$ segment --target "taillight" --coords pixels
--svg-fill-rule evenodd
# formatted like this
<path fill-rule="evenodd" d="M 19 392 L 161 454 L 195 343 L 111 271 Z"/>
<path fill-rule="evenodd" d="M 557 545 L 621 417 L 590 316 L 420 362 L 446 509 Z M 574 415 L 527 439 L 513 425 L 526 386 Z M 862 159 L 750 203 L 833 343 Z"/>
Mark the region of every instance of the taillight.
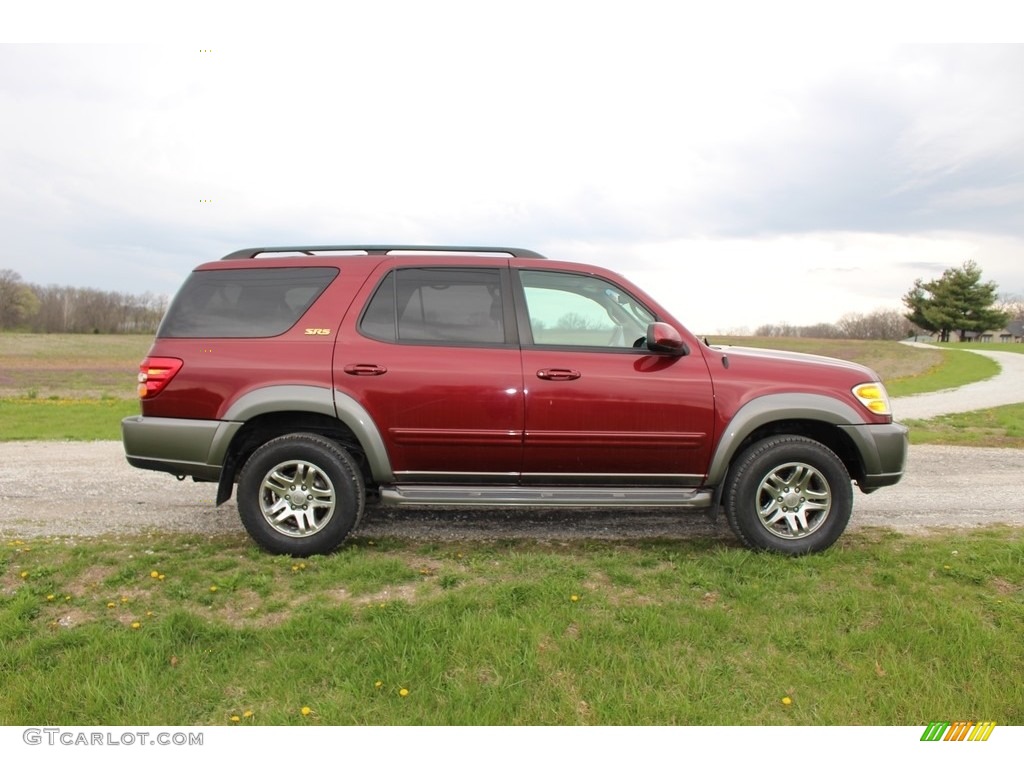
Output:
<path fill-rule="evenodd" d="M 138 396 L 142 399 L 153 397 L 161 392 L 182 367 L 183 361 L 176 358 L 150 357 L 140 362 L 140 371 L 138 375 Z"/>

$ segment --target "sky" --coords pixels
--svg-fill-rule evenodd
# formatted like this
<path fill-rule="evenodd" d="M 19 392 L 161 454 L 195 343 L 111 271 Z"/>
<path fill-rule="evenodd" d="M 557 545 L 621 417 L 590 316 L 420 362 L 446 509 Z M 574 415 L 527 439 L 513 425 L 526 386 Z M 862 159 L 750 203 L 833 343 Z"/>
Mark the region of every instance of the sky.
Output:
<path fill-rule="evenodd" d="M 621 2 L 382 2 L 183 4 L 173 16 L 153 3 L 37 4 L 0 34 L 0 266 L 31 282 L 172 295 L 193 266 L 247 246 L 380 243 L 516 246 L 612 268 L 644 287 L 695 333 L 748 332 L 763 324 L 809 325 L 882 309 L 898 309 L 911 284 L 973 259 L 1004 296 L 1024 296 L 1024 45 L 976 41 L 1000 38 L 1000 4 L 975 3 L 969 19 L 941 11 L 948 3 L 747 3 Z"/>

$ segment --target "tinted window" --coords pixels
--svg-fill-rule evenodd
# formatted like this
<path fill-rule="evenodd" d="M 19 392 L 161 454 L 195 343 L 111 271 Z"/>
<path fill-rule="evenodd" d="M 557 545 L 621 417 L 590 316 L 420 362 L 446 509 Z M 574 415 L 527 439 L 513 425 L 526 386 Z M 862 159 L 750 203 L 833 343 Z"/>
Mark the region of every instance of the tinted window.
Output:
<path fill-rule="evenodd" d="M 504 343 L 505 337 L 500 273 L 498 269 L 408 268 L 391 272 L 379 286 L 361 318 L 360 329 L 364 334 L 381 340 L 403 342 Z"/>
<path fill-rule="evenodd" d="M 251 338 L 277 336 L 295 324 L 340 271 L 330 266 L 310 268 L 263 268 L 195 271 L 186 281 L 172 303 L 158 331 L 159 337 L 206 337 Z"/>
<path fill-rule="evenodd" d="M 647 325 L 655 320 L 655 316 L 631 296 L 617 286 L 602 279 L 586 275 L 559 272 L 520 270 L 519 274 L 523 287 L 534 344 L 542 345 L 632 348 L 646 333 Z"/>

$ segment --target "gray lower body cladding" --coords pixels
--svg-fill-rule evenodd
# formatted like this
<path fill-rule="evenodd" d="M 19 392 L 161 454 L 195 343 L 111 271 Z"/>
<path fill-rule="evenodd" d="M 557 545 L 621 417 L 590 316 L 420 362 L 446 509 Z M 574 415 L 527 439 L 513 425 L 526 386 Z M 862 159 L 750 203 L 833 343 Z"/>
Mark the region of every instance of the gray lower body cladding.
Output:
<path fill-rule="evenodd" d="M 215 481 L 220 477 L 222 461 L 232 436 L 242 425 L 237 422 L 158 418 L 135 416 L 122 420 L 122 436 L 127 461 L 133 467 L 166 472 L 178 476 L 193 476 L 196 480 Z"/>

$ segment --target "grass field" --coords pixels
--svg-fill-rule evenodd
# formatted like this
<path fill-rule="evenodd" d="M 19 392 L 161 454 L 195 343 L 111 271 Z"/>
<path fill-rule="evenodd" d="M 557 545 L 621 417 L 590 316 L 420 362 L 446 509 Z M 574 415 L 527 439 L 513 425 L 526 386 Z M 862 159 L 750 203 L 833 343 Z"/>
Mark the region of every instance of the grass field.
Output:
<path fill-rule="evenodd" d="M 119 399 L 134 399 L 138 366 L 152 343 L 152 336 L 0 333 L 0 398 L 58 399 L 98 399 L 104 397 Z"/>
<path fill-rule="evenodd" d="M 10 398 L 0 399 L 0 440 L 117 440 L 121 438 L 120 421 L 127 416 L 136 415 L 140 412 L 138 401 L 112 398 L 86 399 L 67 399 L 54 397 L 54 399 Z"/>
<path fill-rule="evenodd" d="M 1017 404 L 959 414 L 944 415 L 927 420 L 908 419 L 904 422 L 910 429 L 911 443 L 916 444 L 935 444 L 985 447 L 1024 448 L 1024 404 Z"/>
<path fill-rule="evenodd" d="M 0 724 L 410 724 L 856 724 L 923 725 L 939 716 L 1017 724 L 1024 722 L 1024 697 L 1018 684 L 1024 649 L 1024 530 L 998 528 L 912 538 L 880 532 L 852 533 L 823 555 L 796 559 L 756 554 L 719 542 L 629 542 L 420 544 L 359 539 L 335 555 L 300 561 L 264 555 L 240 538 L 210 540 L 168 535 L 144 538 L 6 543 L 0 555 Z"/>

